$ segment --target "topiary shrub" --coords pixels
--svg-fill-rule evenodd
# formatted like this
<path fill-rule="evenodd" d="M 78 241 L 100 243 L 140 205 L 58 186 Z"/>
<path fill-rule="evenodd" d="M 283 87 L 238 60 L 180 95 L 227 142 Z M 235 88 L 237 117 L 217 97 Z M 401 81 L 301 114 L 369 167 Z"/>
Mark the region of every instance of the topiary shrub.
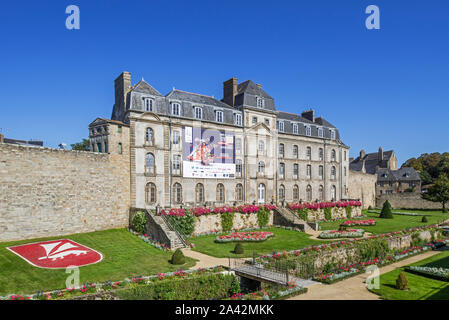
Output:
<path fill-rule="evenodd" d="M 244 252 L 244 251 L 243 247 L 241 243 L 237 243 L 235 246 L 234 251 L 235 254 L 243 254 Z"/>
<path fill-rule="evenodd" d="M 147 223 L 147 219 L 144 211 L 139 211 L 135 213 L 132 220 L 132 228 L 137 232 L 142 233 L 146 230 L 145 229 Z"/>
<path fill-rule="evenodd" d="M 379 218 L 392 219 L 393 219 L 392 209 L 390 204 L 388 200 L 386 200 L 383 205 L 381 212 L 379 216 Z"/>
<path fill-rule="evenodd" d="M 401 290 L 408 290 L 408 280 L 404 272 L 400 272 L 396 281 L 396 289 Z"/>
<path fill-rule="evenodd" d="M 172 256 L 171 261 L 172 264 L 176 265 L 180 265 L 185 263 L 185 257 L 182 251 L 178 248 L 174 253 Z"/>
<path fill-rule="evenodd" d="M 426 223 L 428 222 L 428 220 L 426 216 L 423 216 L 421 222 Z"/>

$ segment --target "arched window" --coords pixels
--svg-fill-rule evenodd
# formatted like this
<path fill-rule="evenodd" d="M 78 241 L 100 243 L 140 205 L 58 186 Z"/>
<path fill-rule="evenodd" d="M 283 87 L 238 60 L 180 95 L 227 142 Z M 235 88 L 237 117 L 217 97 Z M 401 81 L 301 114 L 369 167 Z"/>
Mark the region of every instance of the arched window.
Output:
<path fill-rule="evenodd" d="M 236 200 L 239 201 L 243 201 L 243 188 L 242 184 L 237 184 L 236 187 Z"/>
<path fill-rule="evenodd" d="M 265 170 L 265 165 L 263 161 L 260 161 L 258 164 L 258 173 L 263 174 L 264 174 Z"/>
<path fill-rule="evenodd" d="M 336 179 L 336 168 L 337 167 L 333 166 L 331 168 L 331 179 Z"/>
<path fill-rule="evenodd" d="M 225 201 L 225 189 L 223 184 L 219 183 L 217 186 L 216 193 L 216 201 L 220 203 L 226 202 Z"/>
<path fill-rule="evenodd" d="M 331 197 L 332 201 L 335 201 L 336 199 L 336 189 L 335 185 L 332 185 L 331 188 Z"/>
<path fill-rule="evenodd" d="M 182 202 L 182 188 L 181 184 L 177 183 L 175 183 L 173 187 L 173 200 L 175 204 L 181 204 Z"/>
<path fill-rule="evenodd" d="M 312 188 L 309 184 L 306 189 L 306 193 L 307 201 L 312 201 Z"/>
<path fill-rule="evenodd" d="M 204 203 L 204 188 L 203 184 L 199 183 L 196 186 L 195 190 L 196 198 L 196 203 Z"/>
<path fill-rule="evenodd" d="M 154 139 L 153 129 L 149 127 L 147 127 L 145 133 L 145 144 L 149 145 L 153 145 L 153 137 Z"/>
<path fill-rule="evenodd" d="M 279 155 L 280 157 L 284 157 L 284 144 L 282 143 L 280 144 L 279 145 Z"/>
<path fill-rule="evenodd" d="M 265 185 L 261 183 L 260 185 L 259 183 L 258 190 L 258 202 L 260 203 L 264 203 L 265 201 Z"/>
<path fill-rule="evenodd" d="M 294 185 L 293 188 L 293 199 L 294 201 L 298 201 L 299 199 L 299 189 L 298 185 Z"/>
<path fill-rule="evenodd" d="M 324 189 L 322 185 L 320 185 L 319 190 L 319 200 L 324 200 Z"/>
<path fill-rule="evenodd" d="M 285 200 L 285 189 L 284 185 L 281 184 L 279 188 L 279 200 L 281 201 Z"/>
<path fill-rule="evenodd" d="M 333 149 L 332 148 L 331 155 L 331 161 L 336 161 L 336 151 Z"/>
<path fill-rule="evenodd" d="M 155 184 L 150 182 L 150 183 L 147 184 L 145 190 L 145 200 L 147 204 L 152 204 L 156 203 L 157 198 L 156 197 L 156 190 L 157 192 L 156 186 Z"/>
<path fill-rule="evenodd" d="M 148 174 L 154 174 L 155 172 L 155 161 L 154 156 L 152 153 L 148 153 L 146 154 L 145 163 L 145 173 Z"/>

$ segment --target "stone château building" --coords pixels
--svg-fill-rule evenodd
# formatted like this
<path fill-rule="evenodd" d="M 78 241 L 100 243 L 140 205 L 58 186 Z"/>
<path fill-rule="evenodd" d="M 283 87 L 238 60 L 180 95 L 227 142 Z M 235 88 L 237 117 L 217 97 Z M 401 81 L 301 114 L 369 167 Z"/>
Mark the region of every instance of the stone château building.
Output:
<path fill-rule="evenodd" d="M 420 174 L 415 169 L 406 167 L 398 169 L 397 163 L 397 159 L 393 150 L 387 151 L 384 152 L 380 146 L 378 152 L 366 154 L 364 150 L 360 150 L 360 155 L 355 159 L 350 159 L 350 170 L 361 173 L 371 174 L 377 176 L 376 189 L 376 195 L 390 194 L 406 192 L 421 192 L 421 181 Z"/>
<path fill-rule="evenodd" d="M 223 100 L 218 100 L 210 96 L 174 89 L 164 96 L 144 80 L 131 85 L 131 73 L 123 72 L 115 81 L 115 100 L 111 120 L 99 118 L 89 125 L 91 151 L 123 155 L 123 162 L 130 162 L 130 181 L 131 207 L 138 208 L 214 205 L 249 203 L 264 203 L 286 201 L 328 201 L 348 198 L 349 148 L 341 140 L 338 129 L 322 117 L 316 117 L 312 108 L 298 115 L 277 110 L 274 99 L 263 90 L 262 86 L 250 80 L 238 84 L 236 77 L 223 82 Z"/>

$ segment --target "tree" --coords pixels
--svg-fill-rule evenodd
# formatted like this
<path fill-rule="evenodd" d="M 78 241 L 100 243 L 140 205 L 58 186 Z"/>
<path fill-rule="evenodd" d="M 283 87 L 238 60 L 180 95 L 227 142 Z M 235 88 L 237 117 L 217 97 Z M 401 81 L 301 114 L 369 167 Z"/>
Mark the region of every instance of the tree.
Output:
<path fill-rule="evenodd" d="M 447 202 L 449 202 L 449 179 L 447 175 L 443 174 L 436 180 L 433 186 L 429 187 L 427 194 L 423 194 L 423 198 L 434 202 L 438 202 L 442 204 L 442 210 L 443 212 L 447 212 L 446 205 Z"/>
<path fill-rule="evenodd" d="M 379 218 L 392 219 L 393 219 L 392 208 L 388 200 L 386 200 L 383 205 L 381 212 L 379 216 Z"/>
<path fill-rule="evenodd" d="M 72 150 L 85 151 L 89 151 L 90 149 L 90 144 L 89 139 L 82 139 L 82 142 L 76 143 L 71 145 Z"/>

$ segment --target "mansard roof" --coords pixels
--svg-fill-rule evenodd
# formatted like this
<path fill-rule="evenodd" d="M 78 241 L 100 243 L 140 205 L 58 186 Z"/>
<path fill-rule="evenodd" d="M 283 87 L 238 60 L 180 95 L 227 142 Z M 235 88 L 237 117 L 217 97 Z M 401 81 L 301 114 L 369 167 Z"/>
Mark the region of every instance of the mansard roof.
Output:
<path fill-rule="evenodd" d="M 194 104 L 205 105 L 209 105 L 219 107 L 221 108 L 236 109 L 223 102 L 218 100 L 213 97 L 201 94 L 193 93 L 180 90 L 174 89 L 166 95 L 167 98 L 172 99 L 191 102 Z"/>
<path fill-rule="evenodd" d="M 158 91 L 149 84 L 143 79 L 142 79 L 134 86 L 133 86 L 131 90 L 137 92 L 144 93 L 157 96 L 162 96 Z"/>
<path fill-rule="evenodd" d="M 263 98 L 270 99 L 274 99 L 269 95 L 258 85 L 251 80 L 248 80 L 239 84 L 238 85 L 237 90 L 237 94 L 246 93 L 259 96 Z"/>

